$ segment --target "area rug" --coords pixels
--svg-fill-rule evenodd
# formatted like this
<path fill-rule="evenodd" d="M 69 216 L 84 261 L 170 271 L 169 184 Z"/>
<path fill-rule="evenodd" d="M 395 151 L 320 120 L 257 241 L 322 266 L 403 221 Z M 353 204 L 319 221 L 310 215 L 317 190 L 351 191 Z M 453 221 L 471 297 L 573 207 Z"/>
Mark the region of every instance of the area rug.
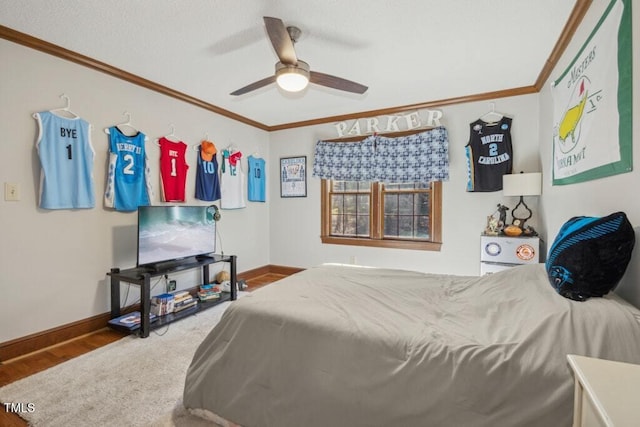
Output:
<path fill-rule="evenodd" d="M 0 402 L 22 403 L 25 410 L 18 414 L 32 426 L 60 427 L 79 426 L 140 426 L 187 427 L 212 426 L 211 422 L 190 414 L 182 405 L 182 396 L 186 372 L 196 349 L 232 302 L 226 302 L 155 330 L 146 339 L 130 336 L 46 370 L 0 388 Z M 248 293 L 239 291 L 240 298 Z"/>

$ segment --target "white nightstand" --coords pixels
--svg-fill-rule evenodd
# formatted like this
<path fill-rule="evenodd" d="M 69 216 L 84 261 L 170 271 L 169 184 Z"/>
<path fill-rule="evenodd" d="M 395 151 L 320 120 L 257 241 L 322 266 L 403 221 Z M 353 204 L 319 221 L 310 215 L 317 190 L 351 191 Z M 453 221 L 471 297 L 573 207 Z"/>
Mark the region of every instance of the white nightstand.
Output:
<path fill-rule="evenodd" d="M 501 235 L 481 235 L 480 248 L 481 253 L 480 260 L 480 271 L 481 275 L 501 271 L 518 265 L 527 264 L 534 264 L 540 262 L 540 238 L 536 236 L 526 237 L 512 237 Z"/>
<path fill-rule="evenodd" d="M 567 359 L 574 373 L 575 381 L 574 410 L 574 427 L 610 426 L 621 427 L 636 427 L 640 425 L 640 365 L 630 364 L 568 354 Z"/>

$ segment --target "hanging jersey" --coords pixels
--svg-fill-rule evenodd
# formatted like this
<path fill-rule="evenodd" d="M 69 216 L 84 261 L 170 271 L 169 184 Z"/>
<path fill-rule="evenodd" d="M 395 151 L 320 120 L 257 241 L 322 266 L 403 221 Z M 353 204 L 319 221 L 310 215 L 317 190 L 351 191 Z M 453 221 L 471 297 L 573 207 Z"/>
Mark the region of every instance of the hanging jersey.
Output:
<path fill-rule="evenodd" d="M 62 117 L 48 111 L 33 114 L 39 125 L 39 134 L 36 146 L 41 165 L 40 191 L 39 206 L 45 209 L 60 209 L 93 208 L 95 204 L 93 165 L 95 154 L 90 138 L 90 124 L 79 117 L 71 119 Z"/>
<path fill-rule="evenodd" d="M 220 204 L 222 209 L 232 209 L 245 208 L 244 193 L 244 175 L 241 166 L 241 152 L 230 153 L 227 149 L 223 151 L 220 179 L 221 195 L 221 200 Z"/>
<path fill-rule="evenodd" d="M 183 142 L 173 142 L 164 137 L 159 138 L 160 154 L 160 173 L 162 193 L 162 200 L 165 202 L 185 202 L 185 189 L 188 167 L 185 156 L 187 145 Z"/>
<path fill-rule="evenodd" d="M 145 148 L 145 135 L 140 132 L 132 136 L 125 135 L 115 126 L 109 128 L 109 142 L 110 158 L 107 177 L 107 185 L 105 193 L 105 206 L 121 211 L 135 211 L 140 206 L 146 206 L 150 204 L 151 186 L 149 177 L 150 173 Z"/>
<path fill-rule="evenodd" d="M 512 118 L 503 117 L 497 123 L 488 123 L 482 120 L 478 120 L 470 124 L 470 138 L 466 148 L 468 178 L 467 191 L 472 192 L 489 192 L 502 190 L 502 175 L 512 173 L 513 159 L 511 133 Z"/>
<path fill-rule="evenodd" d="M 199 147 L 197 159 L 196 182 L 196 186 L 195 197 L 200 200 L 207 201 L 215 201 L 221 199 L 220 188 L 220 183 L 218 177 L 218 165 L 216 153 L 217 151 L 215 145 L 209 141 L 202 141 Z"/>
<path fill-rule="evenodd" d="M 248 156 L 248 201 L 265 202 L 266 200 L 266 184 L 265 161 L 264 159 Z"/>

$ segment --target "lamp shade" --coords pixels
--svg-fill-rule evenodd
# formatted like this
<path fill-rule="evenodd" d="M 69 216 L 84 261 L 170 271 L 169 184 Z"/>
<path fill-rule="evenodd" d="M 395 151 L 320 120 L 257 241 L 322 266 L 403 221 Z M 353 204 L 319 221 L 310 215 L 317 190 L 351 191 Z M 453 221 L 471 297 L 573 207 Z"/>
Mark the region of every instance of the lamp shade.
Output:
<path fill-rule="evenodd" d="M 503 175 L 503 196 L 536 196 L 541 195 L 541 172 L 535 172 L 533 173 L 529 173 L 507 174 Z"/>

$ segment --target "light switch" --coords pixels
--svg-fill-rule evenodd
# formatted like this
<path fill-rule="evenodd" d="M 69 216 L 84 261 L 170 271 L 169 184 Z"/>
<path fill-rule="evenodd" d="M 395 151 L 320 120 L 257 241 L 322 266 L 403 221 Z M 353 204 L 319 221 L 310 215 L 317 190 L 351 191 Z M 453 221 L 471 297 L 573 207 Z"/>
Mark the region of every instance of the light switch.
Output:
<path fill-rule="evenodd" d="M 5 182 L 4 187 L 4 191 L 5 189 L 4 195 L 5 201 L 18 201 L 20 200 L 20 196 L 19 185 L 16 183 L 9 183 Z"/>

